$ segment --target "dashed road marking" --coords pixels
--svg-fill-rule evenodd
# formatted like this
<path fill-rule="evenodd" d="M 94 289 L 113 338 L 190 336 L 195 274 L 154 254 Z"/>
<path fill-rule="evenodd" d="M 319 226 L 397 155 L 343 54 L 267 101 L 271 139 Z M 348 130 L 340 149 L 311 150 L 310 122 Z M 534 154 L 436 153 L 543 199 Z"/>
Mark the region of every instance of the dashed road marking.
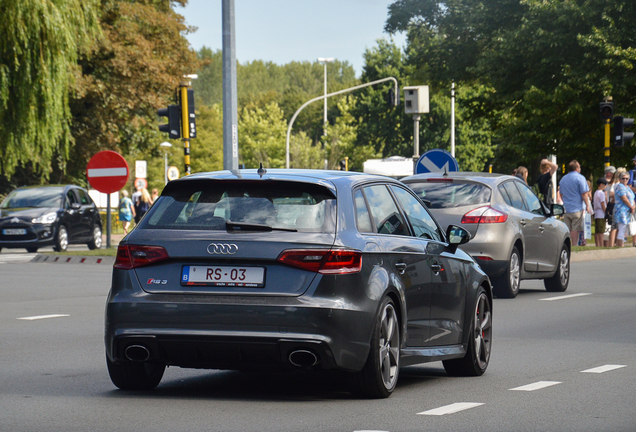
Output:
<path fill-rule="evenodd" d="M 534 383 L 514 388 L 509 389 L 509 390 L 514 391 L 533 391 L 545 388 L 556 385 L 560 384 L 563 382 L 551 381 L 541 381 Z"/>
<path fill-rule="evenodd" d="M 605 366 L 601 366 L 581 371 L 583 373 L 596 373 L 598 374 L 618 369 L 626 367 L 628 365 L 603 365 Z"/>
<path fill-rule="evenodd" d="M 418 413 L 418 415 L 432 415 L 439 416 L 443 415 L 456 413 L 465 410 L 477 407 L 483 405 L 483 403 L 471 403 L 464 402 L 460 403 L 456 403 L 434 409 Z"/>
<path fill-rule="evenodd" d="M 71 315 L 67 314 L 51 314 L 49 315 L 42 315 L 38 316 L 22 317 L 16 319 L 21 320 L 26 320 L 30 321 L 37 320 L 53 318 L 68 317 Z"/>
<path fill-rule="evenodd" d="M 551 301 L 567 299 L 585 296 L 592 295 L 592 293 L 577 293 L 579 294 L 575 294 L 560 296 L 556 297 L 544 298 L 538 300 L 545 301 Z"/>

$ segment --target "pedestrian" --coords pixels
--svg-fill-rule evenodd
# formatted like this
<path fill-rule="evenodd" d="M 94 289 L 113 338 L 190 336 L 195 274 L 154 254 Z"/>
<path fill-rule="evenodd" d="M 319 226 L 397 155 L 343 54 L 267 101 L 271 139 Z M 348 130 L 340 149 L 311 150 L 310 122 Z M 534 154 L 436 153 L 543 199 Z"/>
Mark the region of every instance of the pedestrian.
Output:
<path fill-rule="evenodd" d="M 158 189 L 153 187 L 151 197 L 152 204 L 154 204 L 158 198 L 159 194 L 158 193 Z"/>
<path fill-rule="evenodd" d="M 138 201 L 136 208 L 137 213 L 136 220 L 137 224 L 149 209 L 152 203 L 152 199 L 146 188 L 142 187 L 140 190 L 141 194 Z"/>
<path fill-rule="evenodd" d="M 519 166 L 516 170 L 515 176 L 521 179 L 527 184 L 528 171 L 526 167 L 522 166 Z"/>
<path fill-rule="evenodd" d="M 543 195 L 543 200 L 546 205 L 554 204 L 554 196 L 552 178 L 558 168 L 557 164 L 553 163 L 547 159 L 543 159 L 540 165 L 540 169 L 541 175 L 538 177 L 537 182 L 539 188 L 539 192 Z"/>
<path fill-rule="evenodd" d="M 597 181 L 597 190 L 594 195 L 593 203 L 594 211 L 595 240 L 595 244 L 598 248 L 603 246 L 603 238 L 606 226 L 605 214 L 607 201 L 607 197 L 604 191 L 608 183 L 605 178 L 599 178 Z"/>
<path fill-rule="evenodd" d="M 616 238 L 616 247 L 622 247 L 625 239 L 625 233 L 627 225 L 631 220 L 631 215 L 636 211 L 636 204 L 634 200 L 635 194 L 627 184 L 630 179 L 629 173 L 623 172 L 620 177 L 620 184 L 615 189 L 615 202 L 614 219 L 618 226 Z M 634 236 L 632 241 L 634 246 L 636 247 L 636 242 L 634 239 L 636 236 Z"/>
<path fill-rule="evenodd" d="M 135 224 L 137 224 L 138 223 L 140 218 L 139 213 L 139 200 L 141 196 L 141 192 L 142 186 L 136 185 L 135 184 L 136 190 L 132 195 L 132 201 L 136 211 L 135 218 Z"/>
<path fill-rule="evenodd" d="M 119 219 L 123 224 L 124 234 L 128 234 L 128 230 L 130 226 L 132 220 L 135 215 L 135 210 L 132 201 L 128 196 L 128 191 L 122 190 L 121 192 L 122 198 L 119 203 Z"/>
<path fill-rule="evenodd" d="M 620 177 L 622 173 L 626 172 L 626 169 L 620 166 L 614 173 L 611 181 L 605 191 L 608 193 L 608 208 L 606 212 L 606 218 L 610 227 L 610 230 L 608 246 L 613 248 L 615 245 L 616 238 L 618 226 L 614 220 L 615 198 L 615 191 L 616 187 L 620 185 Z"/>
<path fill-rule="evenodd" d="M 565 209 L 564 220 L 570 231 L 572 243 L 576 243 L 580 232 L 584 230 L 584 211 L 593 214 L 588 195 L 589 189 L 585 177 L 580 174 L 581 167 L 577 160 L 573 160 L 568 165 L 568 174 L 564 175 L 559 183 L 560 189 L 560 194 L 564 204 Z"/>
<path fill-rule="evenodd" d="M 636 192 L 635 178 L 636 170 L 636 155 L 632 160 L 634 167 L 633 169 L 629 171 L 629 178 L 628 185 L 632 190 Z"/>

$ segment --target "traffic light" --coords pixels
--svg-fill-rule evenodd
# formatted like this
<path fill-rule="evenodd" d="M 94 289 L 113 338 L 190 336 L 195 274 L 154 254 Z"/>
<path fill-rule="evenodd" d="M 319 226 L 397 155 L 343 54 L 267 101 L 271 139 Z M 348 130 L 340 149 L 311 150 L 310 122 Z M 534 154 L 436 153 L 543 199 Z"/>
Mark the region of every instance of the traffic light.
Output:
<path fill-rule="evenodd" d="M 398 91 L 397 95 L 393 88 L 390 88 L 387 95 L 387 102 L 390 107 L 395 107 L 399 105 L 400 101 L 399 100 L 400 95 Z"/>
<path fill-rule="evenodd" d="M 614 119 L 614 141 L 615 147 L 623 147 L 626 141 L 631 141 L 634 137 L 634 132 L 625 132 L 624 129 L 631 127 L 634 123 L 634 118 L 625 118 L 621 116 L 615 116 Z"/>
<path fill-rule="evenodd" d="M 599 111 L 599 115 L 600 119 L 604 121 L 609 120 L 611 121 L 613 118 L 614 107 L 614 103 L 611 101 L 604 100 L 606 101 L 601 102 L 600 104 Z"/>
<path fill-rule="evenodd" d="M 181 109 L 179 105 L 170 105 L 166 108 L 158 109 L 157 114 L 161 117 L 168 117 L 168 124 L 159 125 L 159 130 L 163 132 L 167 132 L 169 134 L 169 138 L 173 139 L 177 139 L 181 137 Z"/>
<path fill-rule="evenodd" d="M 187 104 L 188 131 L 189 135 L 187 138 L 196 138 L 196 119 L 194 101 L 194 93 L 193 89 L 187 89 L 187 93 L 186 95 L 187 101 L 183 101 L 183 93 L 181 93 L 182 97 L 180 97 L 180 104 L 182 110 L 186 109 Z"/>
<path fill-rule="evenodd" d="M 343 158 L 345 159 L 339 161 L 340 170 L 344 171 L 348 171 L 348 157 Z"/>

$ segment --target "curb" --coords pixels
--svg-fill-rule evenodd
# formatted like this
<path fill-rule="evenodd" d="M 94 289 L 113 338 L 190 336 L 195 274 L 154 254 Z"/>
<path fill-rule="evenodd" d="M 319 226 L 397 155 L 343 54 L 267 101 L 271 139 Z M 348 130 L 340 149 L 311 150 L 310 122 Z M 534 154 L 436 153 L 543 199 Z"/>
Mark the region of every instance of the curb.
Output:
<path fill-rule="evenodd" d="M 78 256 L 46 255 L 37 254 L 30 262 L 35 263 L 60 264 L 100 264 L 110 266 L 114 265 L 115 257 L 87 256 L 89 257 Z"/>
<path fill-rule="evenodd" d="M 622 247 L 624 248 L 608 249 L 602 249 L 596 250 L 575 252 L 571 254 L 571 262 L 581 262 L 595 260 L 604 260 L 636 257 L 636 247 Z"/>

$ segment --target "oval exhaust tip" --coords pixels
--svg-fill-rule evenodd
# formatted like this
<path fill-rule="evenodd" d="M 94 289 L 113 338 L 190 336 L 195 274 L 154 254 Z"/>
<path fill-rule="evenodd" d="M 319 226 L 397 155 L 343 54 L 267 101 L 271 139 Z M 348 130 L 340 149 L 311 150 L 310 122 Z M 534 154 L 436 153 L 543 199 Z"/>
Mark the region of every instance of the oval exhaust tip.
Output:
<path fill-rule="evenodd" d="M 290 353 L 289 358 L 290 363 L 295 366 L 300 367 L 309 367 L 314 366 L 319 363 L 317 355 L 311 351 L 307 350 L 295 350 Z"/>
<path fill-rule="evenodd" d="M 145 347 L 141 345 L 130 345 L 125 350 L 125 355 L 128 360 L 136 362 L 143 362 L 149 360 L 150 356 L 150 351 Z"/>

